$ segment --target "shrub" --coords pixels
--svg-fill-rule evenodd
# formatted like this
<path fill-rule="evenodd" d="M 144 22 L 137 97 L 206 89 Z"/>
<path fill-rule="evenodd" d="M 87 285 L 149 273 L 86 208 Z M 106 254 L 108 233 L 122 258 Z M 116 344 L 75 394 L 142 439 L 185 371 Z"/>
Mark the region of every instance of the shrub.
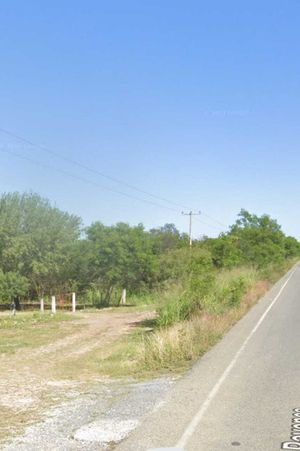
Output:
<path fill-rule="evenodd" d="M 215 282 L 215 275 L 212 261 L 210 253 L 205 250 L 196 248 L 195 250 L 190 251 L 187 274 L 182 277 L 182 284 L 180 289 L 171 297 L 164 302 L 158 309 L 159 316 L 157 322 L 160 327 L 165 327 L 180 321 L 188 319 L 196 311 L 201 309 L 202 307 L 203 300 L 212 288 Z"/>
<path fill-rule="evenodd" d="M 29 286 L 29 282 L 27 278 L 23 276 L 16 272 L 8 272 L 4 273 L 4 272 L 0 270 L 0 300 L 8 302 L 14 297 L 23 296 L 27 294 Z"/>

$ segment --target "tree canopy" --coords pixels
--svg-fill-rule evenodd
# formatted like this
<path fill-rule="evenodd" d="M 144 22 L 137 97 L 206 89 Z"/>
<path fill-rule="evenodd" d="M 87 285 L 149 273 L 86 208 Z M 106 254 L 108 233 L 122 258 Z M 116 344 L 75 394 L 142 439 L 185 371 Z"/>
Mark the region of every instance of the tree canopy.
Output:
<path fill-rule="evenodd" d="M 11 278 L 13 273 L 15 280 L 19 279 L 19 283 L 15 283 L 15 293 L 12 287 L 12 295 L 25 294 L 28 285 L 30 291 L 42 295 L 51 291 L 56 292 L 66 283 L 64 276 L 69 262 L 71 248 L 79 238 L 80 234 L 81 220 L 77 217 L 61 211 L 36 194 L 23 194 L 14 193 L 2 195 L 0 199 L 0 267 L 3 273 L 3 278 Z M 20 283 L 26 279 L 28 283 Z"/>
<path fill-rule="evenodd" d="M 142 224 L 132 226 L 121 222 L 111 226 L 107 226 L 98 221 L 83 230 L 81 219 L 60 210 L 45 199 L 36 194 L 7 193 L 0 196 L 0 301 L 7 301 L 15 296 L 36 297 L 64 292 L 75 289 L 82 293 L 94 286 L 109 300 L 113 290 L 125 288 L 131 293 L 141 293 L 183 277 L 191 277 L 194 284 L 202 278 L 202 285 L 210 280 L 207 274 L 215 268 L 230 268 L 241 265 L 249 265 L 262 268 L 270 264 L 278 264 L 286 259 L 300 256 L 300 244 L 295 238 L 285 235 L 277 221 L 266 215 L 258 216 L 242 209 L 235 223 L 217 238 L 205 238 L 193 241 L 196 254 L 190 252 L 187 235 L 179 232 L 172 223 L 147 231 Z"/>

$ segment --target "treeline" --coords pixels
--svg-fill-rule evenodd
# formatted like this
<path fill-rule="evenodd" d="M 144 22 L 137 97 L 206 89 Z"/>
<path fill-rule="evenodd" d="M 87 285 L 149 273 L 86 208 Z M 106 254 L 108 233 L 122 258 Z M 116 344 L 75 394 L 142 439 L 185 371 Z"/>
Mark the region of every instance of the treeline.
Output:
<path fill-rule="evenodd" d="M 115 295 L 118 300 L 121 288 L 126 288 L 129 294 L 143 294 L 167 287 L 175 281 L 193 275 L 192 284 L 200 284 L 204 292 L 215 270 L 223 268 L 232 268 L 245 265 L 261 269 L 276 265 L 281 265 L 287 259 L 300 256 L 300 244 L 295 238 L 286 236 L 277 221 L 265 215 L 259 217 L 242 209 L 235 224 L 217 238 L 204 238 L 194 242 L 193 251 L 189 249 L 187 235 L 179 232 L 172 223 L 146 232 L 142 224 L 132 227 L 124 223 L 119 223 L 113 226 L 106 226 L 98 221 L 84 229 L 80 218 L 61 211 L 48 201 L 35 194 L 8 193 L 0 196 L 0 301 L 7 302 L 16 296 L 33 299 L 51 295 L 67 293 L 75 290 L 98 305 L 107 305 Z"/>

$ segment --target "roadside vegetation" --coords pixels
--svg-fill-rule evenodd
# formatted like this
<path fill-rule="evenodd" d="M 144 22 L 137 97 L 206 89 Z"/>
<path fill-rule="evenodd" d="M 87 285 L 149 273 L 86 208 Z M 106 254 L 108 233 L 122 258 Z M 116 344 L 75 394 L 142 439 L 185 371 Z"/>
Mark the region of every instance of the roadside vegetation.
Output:
<path fill-rule="evenodd" d="M 15 296 L 22 301 L 46 299 L 53 295 L 64 297 L 73 290 L 86 305 L 96 308 L 110 308 L 113 315 L 116 311 L 156 311 L 156 315 L 138 326 L 134 333 L 114 344 L 104 351 L 95 349 L 82 358 L 82 364 L 102 374 L 141 374 L 148 371 L 181 370 L 210 348 L 266 291 L 300 256 L 300 243 L 294 238 L 285 235 L 277 221 L 266 215 L 260 216 L 241 210 L 235 223 L 217 238 L 204 237 L 195 241 L 190 250 L 187 236 L 181 233 L 171 224 L 148 231 L 141 225 L 132 227 L 122 222 L 108 227 L 97 221 L 83 230 L 81 219 L 61 211 L 36 194 L 3 194 L 0 199 L 0 303 L 7 306 Z M 1 334 L 6 337 L 3 346 L 9 348 L 9 330 L 15 330 L 19 347 L 43 342 L 43 337 L 28 338 L 28 331 L 41 330 L 43 324 L 55 328 L 55 320 L 33 315 L 32 322 L 22 323 L 22 315 L 14 319 L 0 319 Z M 127 290 L 127 306 L 120 306 L 122 288 Z M 65 317 L 57 316 L 57 320 L 65 321 Z"/>

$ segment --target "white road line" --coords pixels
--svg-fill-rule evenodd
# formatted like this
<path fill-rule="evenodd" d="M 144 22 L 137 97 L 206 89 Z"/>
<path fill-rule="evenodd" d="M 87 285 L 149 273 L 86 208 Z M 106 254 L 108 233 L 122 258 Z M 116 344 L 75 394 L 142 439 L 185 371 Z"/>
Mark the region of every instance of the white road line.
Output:
<path fill-rule="evenodd" d="M 175 447 L 179 448 L 183 448 L 187 445 L 188 441 L 195 431 L 204 415 L 210 404 L 217 394 L 222 385 L 227 378 L 231 371 L 235 365 L 238 359 L 245 349 L 249 341 L 258 329 L 264 320 L 271 309 L 279 298 L 286 286 L 294 274 L 297 268 L 295 268 L 281 288 L 277 295 L 267 309 L 260 318 L 256 325 L 252 330 L 241 346 L 230 363 L 227 367 L 218 381 L 214 386 L 207 397 L 205 401 L 202 405 L 185 430 L 183 434 Z"/>

